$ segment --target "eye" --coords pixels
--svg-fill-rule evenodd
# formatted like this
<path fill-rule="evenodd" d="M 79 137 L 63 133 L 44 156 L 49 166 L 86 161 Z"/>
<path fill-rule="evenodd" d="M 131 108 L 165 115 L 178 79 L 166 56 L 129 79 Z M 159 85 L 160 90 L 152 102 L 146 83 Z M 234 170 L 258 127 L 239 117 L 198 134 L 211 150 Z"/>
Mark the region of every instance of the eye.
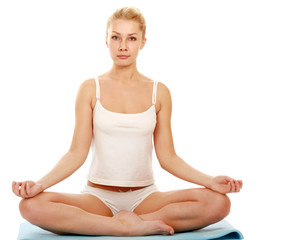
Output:
<path fill-rule="evenodd" d="M 119 38 L 117 36 L 113 36 L 111 37 L 113 40 L 117 40 Z"/>
<path fill-rule="evenodd" d="M 128 38 L 132 41 L 136 41 L 136 39 L 137 38 L 133 37 Z"/>

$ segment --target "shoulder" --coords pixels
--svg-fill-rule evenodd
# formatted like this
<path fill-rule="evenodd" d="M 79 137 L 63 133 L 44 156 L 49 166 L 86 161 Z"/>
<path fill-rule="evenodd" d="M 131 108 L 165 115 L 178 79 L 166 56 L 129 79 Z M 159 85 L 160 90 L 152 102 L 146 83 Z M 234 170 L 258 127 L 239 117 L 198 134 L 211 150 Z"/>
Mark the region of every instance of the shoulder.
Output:
<path fill-rule="evenodd" d="M 82 82 L 81 83 L 79 87 L 80 91 L 81 90 L 89 91 L 95 88 L 96 87 L 95 80 L 94 78 L 90 78 L 90 79 L 85 80 Z"/>
<path fill-rule="evenodd" d="M 92 104 L 96 98 L 96 86 L 94 77 L 89 79 L 85 80 L 80 84 L 78 91 L 77 98 L 78 100 L 82 100 L 90 102 Z"/>
<path fill-rule="evenodd" d="M 171 93 L 168 87 L 163 83 L 159 81 L 158 80 L 157 91 L 157 101 L 159 105 L 159 109 L 161 110 L 163 108 L 171 108 L 172 102 L 171 97 Z"/>
<path fill-rule="evenodd" d="M 159 81 L 158 80 L 157 90 L 158 94 L 162 95 L 164 97 L 168 97 L 169 95 L 169 98 L 171 94 L 169 88 L 163 83 Z"/>
<path fill-rule="evenodd" d="M 157 98 L 164 97 L 162 98 L 167 97 L 169 96 L 170 98 L 170 91 L 168 87 L 163 83 L 159 81 L 156 81 L 158 82 L 157 85 Z M 156 82 L 154 81 L 154 80 L 143 75 L 142 75 L 144 80 L 147 82 L 152 83 Z M 161 96 L 158 96 L 159 95 Z"/>
<path fill-rule="evenodd" d="M 93 94 L 95 92 L 96 88 L 95 80 L 94 78 L 90 78 L 90 79 L 85 80 L 80 84 L 79 89 L 78 91 L 81 92 L 85 92 L 83 93 L 90 95 L 88 94 Z"/>

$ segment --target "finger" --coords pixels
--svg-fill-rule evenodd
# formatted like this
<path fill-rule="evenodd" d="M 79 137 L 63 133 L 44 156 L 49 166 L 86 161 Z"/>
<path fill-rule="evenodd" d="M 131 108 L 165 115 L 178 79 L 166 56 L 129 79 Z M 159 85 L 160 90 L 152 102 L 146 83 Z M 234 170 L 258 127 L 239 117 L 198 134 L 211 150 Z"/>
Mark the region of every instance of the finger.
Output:
<path fill-rule="evenodd" d="M 229 183 L 231 180 L 231 178 L 227 176 L 225 176 L 224 179 L 225 183 Z"/>
<path fill-rule="evenodd" d="M 16 185 L 16 182 L 14 180 L 12 183 L 12 190 L 15 194 Z"/>
<path fill-rule="evenodd" d="M 234 192 L 235 190 L 235 184 L 233 180 L 230 181 L 231 185 L 231 192 Z"/>
<path fill-rule="evenodd" d="M 243 184 L 242 180 L 239 180 L 240 186 L 241 189 L 243 185 Z"/>
<path fill-rule="evenodd" d="M 233 183 L 233 192 L 237 192 L 237 185 L 236 180 L 233 179 L 232 181 Z"/>
<path fill-rule="evenodd" d="M 25 183 L 22 183 L 20 187 L 19 185 L 19 193 L 20 197 L 22 197 L 23 199 L 24 195 L 24 187 Z"/>
<path fill-rule="evenodd" d="M 27 194 L 26 193 L 26 182 L 24 182 L 21 187 L 20 192 L 21 197 L 26 198 Z"/>
<path fill-rule="evenodd" d="M 238 181 L 239 193 L 241 189 L 243 184 L 241 180 L 238 180 Z"/>
<path fill-rule="evenodd" d="M 28 182 L 27 182 L 26 186 L 26 190 L 27 196 L 30 196 L 30 186 Z"/>
<path fill-rule="evenodd" d="M 15 194 L 16 195 L 20 197 L 21 197 L 20 194 L 19 190 L 20 184 L 21 183 L 15 182 L 13 189 L 13 191 Z"/>
<path fill-rule="evenodd" d="M 236 180 L 234 181 L 235 185 L 235 192 L 239 192 L 240 191 L 239 182 Z"/>
<path fill-rule="evenodd" d="M 12 183 L 12 190 L 15 195 L 16 193 L 16 184 L 17 184 L 14 180 Z"/>
<path fill-rule="evenodd" d="M 25 189 L 25 195 L 26 193 L 25 198 L 26 198 L 30 197 L 29 196 L 27 189 L 28 182 L 27 181 L 24 187 Z"/>
<path fill-rule="evenodd" d="M 29 183 L 28 185 L 28 182 L 26 182 L 25 187 L 25 194 L 26 194 L 25 198 L 29 198 L 28 187 Z"/>
<path fill-rule="evenodd" d="M 235 192 L 239 192 L 240 190 L 240 184 L 238 180 L 235 180 Z"/>

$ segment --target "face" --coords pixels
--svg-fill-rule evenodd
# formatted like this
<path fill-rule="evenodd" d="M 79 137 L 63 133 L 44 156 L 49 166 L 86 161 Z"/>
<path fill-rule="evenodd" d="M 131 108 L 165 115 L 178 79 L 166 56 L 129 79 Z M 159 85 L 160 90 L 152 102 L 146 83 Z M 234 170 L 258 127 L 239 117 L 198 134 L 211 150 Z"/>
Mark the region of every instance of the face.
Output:
<path fill-rule="evenodd" d="M 145 46 L 146 39 L 142 39 L 142 32 L 139 27 L 139 23 L 131 20 L 118 19 L 114 20 L 108 30 L 108 33 L 106 38 L 106 42 L 108 49 L 109 47 L 111 57 L 116 65 L 127 66 L 131 64 L 136 62 L 136 59 L 140 50 Z"/>

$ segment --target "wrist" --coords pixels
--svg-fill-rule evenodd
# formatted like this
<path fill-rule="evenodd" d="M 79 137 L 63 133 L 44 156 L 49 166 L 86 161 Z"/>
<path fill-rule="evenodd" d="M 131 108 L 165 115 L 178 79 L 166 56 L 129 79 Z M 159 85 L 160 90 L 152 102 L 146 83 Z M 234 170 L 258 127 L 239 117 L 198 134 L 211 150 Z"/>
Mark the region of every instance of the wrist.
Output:
<path fill-rule="evenodd" d="M 207 188 L 211 189 L 212 185 L 212 182 L 214 178 L 213 176 L 206 175 L 206 176 L 203 186 Z"/>
<path fill-rule="evenodd" d="M 41 191 L 43 191 L 47 189 L 48 188 L 47 184 L 46 184 L 40 180 L 35 182 L 37 183 L 36 184 L 40 186 Z"/>

